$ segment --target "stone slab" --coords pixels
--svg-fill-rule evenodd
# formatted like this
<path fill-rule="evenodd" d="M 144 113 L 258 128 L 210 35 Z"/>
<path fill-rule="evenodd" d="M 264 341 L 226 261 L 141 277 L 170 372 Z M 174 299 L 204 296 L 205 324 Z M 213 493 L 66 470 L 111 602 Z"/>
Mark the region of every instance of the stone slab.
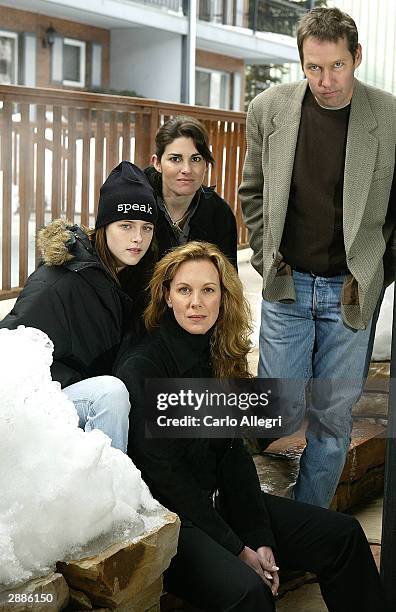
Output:
<path fill-rule="evenodd" d="M 166 593 L 161 597 L 161 601 L 160 610 L 162 612 L 176 612 L 178 609 L 181 612 L 203 612 L 198 609 L 193 607 L 186 602 L 179 598 L 170 594 Z"/>
<path fill-rule="evenodd" d="M 370 544 L 380 544 L 382 536 L 382 526 L 383 504 L 383 491 L 381 495 L 357 507 L 353 513 L 362 526 L 365 533 Z"/>
<path fill-rule="evenodd" d="M 309 584 L 306 584 L 295 590 L 287 592 L 282 598 L 277 601 L 276 608 L 277 612 L 327 612 L 328 610 L 321 595 L 318 583 L 313 583 Z"/>
<path fill-rule="evenodd" d="M 161 576 L 157 581 L 148 587 L 144 592 L 140 593 L 137 597 L 125 602 L 119 606 L 111 608 L 93 608 L 93 612 L 160 612 L 160 604 L 159 602 L 162 590 L 162 581 Z M 73 608 L 69 612 L 81 612 L 83 611 Z"/>
<path fill-rule="evenodd" d="M 374 362 L 373 360 L 370 364 L 368 376 L 368 380 L 375 379 L 389 379 L 390 375 L 390 361 Z"/>
<path fill-rule="evenodd" d="M 378 570 L 380 570 L 380 565 L 381 549 L 381 545 L 379 544 L 370 544 L 371 551 L 373 555 Z"/>
<path fill-rule="evenodd" d="M 308 574 L 298 582 L 287 583 L 283 592 L 280 591 L 280 596 L 277 601 L 276 608 L 277 612 L 327 612 L 327 608 L 323 601 L 318 583 L 313 576 Z M 371 549 L 378 568 L 379 568 L 380 546 L 374 544 Z"/>
<path fill-rule="evenodd" d="M 357 404 L 353 407 L 353 415 L 354 417 L 378 419 L 388 419 L 388 403 L 389 395 L 385 393 L 374 392 L 365 392 Z"/>
<path fill-rule="evenodd" d="M 81 612 L 93 609 L 92 603 L 88 597 L 81 591 L 76 590 L 71 588 L 69 589 L 70 593 L 70 600 L 67 612 L 74 610 Z"/>
<path fill-rule="evenodd" d="M 27 612 L 31 610 L 35 612 L 57 612 L 65 609 L 69 601 L 69 589 L 63 576 L 57 573 L 52 572 L 46 576 L 31 580 L 18 587 L 14 587 L 9 589 L 0 591 L 0 612 Z M 41 602 L 42 598 L 46 600 Z M 23 601 L 20 601 L 22 597 Z"/>
<path fill-rule="evenodd" d="M 135 610 L 140 612 L 154 606 L 158 602 L 162 589 L 162 573 L 169 565 L 171 559 L 176 553 L 180 521 L 175 514 L 167 512 L 166 517 L 167 522 L 160 528 L 132 541 L 113 545 L 95 557 L 91 557 L 66 563 L 58 563 L 57 568 L 64 576 L 69 586 L 74 589 L 82 592 L 87 596 L 95 608 L 101 607 L 114 609 L 135 611 L 132 602 L 140 606 Z"/>
<path fill-rule="evenodd" d="M 354 423 L 353 436 L 346 463 L 331 508 L 344 511 L 356 505 L 365 499 L 371 498 L 381 492 L 383 485 L 383 476 L 385 457 L 386 440 L 383 435 L 385 430 L 383 426 L 363 420 Z M 300 430 L 295 436 L 282 438 L 272 443 L 262 455 L 255 455 L 254 459 L 262 488 L 266 492 L 278 495 L 287 495 L 294 483 L 298 474 L 299 460 L 305 445 L 304 431 Z"/>

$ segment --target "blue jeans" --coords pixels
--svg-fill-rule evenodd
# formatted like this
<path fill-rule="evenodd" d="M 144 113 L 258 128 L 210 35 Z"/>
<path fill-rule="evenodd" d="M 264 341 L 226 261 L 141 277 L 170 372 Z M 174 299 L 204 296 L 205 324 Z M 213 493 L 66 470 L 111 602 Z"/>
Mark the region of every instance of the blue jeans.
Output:
<path fill-rule="evenodd" d="M 128 440 L 129 418 L 130 405 L 129 400 L 129 394 L 123 382 L 116 377 L 104 375 L 83 380 L 64 388 L 63 391 L 74 404 L 79 417 L 79 426 L 86 431 L 90 431 L 98 428 L 111 438 L 112 446 L 126 453 Z"/>
<path fill-rule="evenodd" d="M 306 435 L 307 445 L 301 457 L 299 475 L 293 491 L 294 499 L 324 507 L 329 506 L 336 489 L 344 464 L 349 445 L 352 426 L 352 407 L 358 401 L 363 388 L 366 357 L 370 335 L 371 321 L 365 330 L 353 330 L 343 323 L 340 306 L 341 291 L 344 279 L 344 275 L 328 278 L 292 271 L 296 292 L 296 301 L 292 303 L 270 302 L 263 300 L 260 334 L 260 354 L 258 376 L 265 378 L 294 379 L 289 386 L 294 396 L 290 430 L 297 430 L 305 415 L 305 393 L 308 382 L 312 379 L 311 394 Z"/>

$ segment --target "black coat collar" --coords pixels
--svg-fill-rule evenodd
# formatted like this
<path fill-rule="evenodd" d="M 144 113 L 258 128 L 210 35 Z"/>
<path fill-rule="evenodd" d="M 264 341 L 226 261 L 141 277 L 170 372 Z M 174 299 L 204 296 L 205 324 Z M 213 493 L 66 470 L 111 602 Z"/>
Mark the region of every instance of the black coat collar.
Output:
<path fill-rule="evenodd" d="M 207 370 L 209 375 L 211 366 L 210 351 L 210 341 L 212 330 L 210 330 L 205 334 L 192 334 L 183 329 L 176 321 L 172 311 L 168 310 L 164 316 L 161 322 L 159 333 L 173 357 L 181 376 L 191 370 L 195 366 L 200 365 Z"/>

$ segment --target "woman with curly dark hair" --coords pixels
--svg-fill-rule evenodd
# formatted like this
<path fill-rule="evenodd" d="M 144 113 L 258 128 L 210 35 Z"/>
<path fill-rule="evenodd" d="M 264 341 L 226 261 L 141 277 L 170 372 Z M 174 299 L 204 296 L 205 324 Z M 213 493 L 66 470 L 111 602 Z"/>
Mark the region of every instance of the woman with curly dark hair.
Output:
<path fill-rule="evenodd" d="M 241 439 L 173 438 L 148 438 L 145 434 L 146 379 L 249 377 L 247 362 L 250 327 L 249 311 L 237 273 L 225 256 L 212 244 L 191 242 L 168 253 L 157 265 L 151 283 L 151 301 L 145 313 L 146 326 L 152 331 L 142 345 L 130 351 L 117 370 L 117 375 L 125 382 L 131 397 L 129 453 L 156 498 L 182 518 L 177 553 L 165 575 L 164 585 L 167 591 L 179 596 L 204 611 L 274 612 L 274 596 L 279 586 L 278 566 L 316 572 L 326 605 L 331 612 L 386 612 L 379 576 L 368 543 L 358 522 L 352 517 L 267 494 L 262 493 L 254 464 Z"/>
<path fill-rule="evenodd" d="M 213 187 L 207 187 L 203 185 L 208 168 L 216 163 L 209 147 L 209 138 L 205 127 L 198 119 L 188 116 L 175 116 L 167 121 L 158 129 L 155 140 L 156 148 L 152 158 L 152 165 L 146 168 L 145 172 L 156 194 L 158 207 L 158 222 L 156 228 L 156 235 L 160 258 L 172 248 L 194 240 L 201 240 L 215 244 L 236 267 L 237 263 L 237 230 L 235 216 L 228 203 L 223 200 Z"/>

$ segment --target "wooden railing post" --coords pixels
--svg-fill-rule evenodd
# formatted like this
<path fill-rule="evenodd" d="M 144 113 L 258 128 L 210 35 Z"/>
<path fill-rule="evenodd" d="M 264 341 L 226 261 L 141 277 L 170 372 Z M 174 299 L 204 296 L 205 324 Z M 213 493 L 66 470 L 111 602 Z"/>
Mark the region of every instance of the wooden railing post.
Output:
<path fill-rule="evenodd" d="M 177 115 L 189 115 L 200 119 L 208 128 L 211 148 L 216 162 L 214 170 L 209 173 L 210 184 L 215 184 L 219 193 L 225 197 L 237 217 L 239 244 L 246 242 L 246 231 L 243 223 L 237 196 L 245 150 L 245 113 L 163 102 L 155 100 L 61 90 L 0 85 L 0 99 L 4 107 L 0 110 L 1 162 L 3 167 L 2 276 L 1 299 L 14 296 L 25 281 L 28 271 L 40 259 L 36 248 L 35 260 L 29 261 L 29 241 L 33 247 L 36 230 L 52 219 L 63 215 L 71 221 L 91 225 L 98 201 L 100 187 L 108 174 L 121 159 L 132 159 L 142 168 L 148 165 L 155 150 L 155 135 L 160 124 Z M 12 259 L 13 249 L 11 249 L 13 216 L 17 222 L 19 214 L 19 256 Z M 20 207 L 12 216 L 12 184 L 15 180 L 15 198 L 19 197 Z M 29 214 L 35 209 L 37 222 L 29 221 Z M 81 202 L 81 214 L 76 208 L 76 194 Z M 45 196 L 52 204 L 45 211 Z"/>
<path fill-rule="evenodd" d="M 2 290 L 8 291 L 11 287 L 11 249 L 12 215 L 12 176 L 13 168 L 12 164 L 13 160 L 12 149 L 12 103 L 8 102 L 4 102 L 2 112 L 3 124 L 1 133 L 2 145 L 3 175 L 2 230 Z"/>
<path fill-rule="evenodd" d="M 35 201 L 36 227 L 36 231 L 44 226 L 45 222 L 45 120 L 45 106 L 41 104 L 37 106 L 37 111 L 36 156 L 36 178 Z M 39 253 L 36 241 L 35 250 L 35 264 L 38 265 L 41 254 Z"/>

